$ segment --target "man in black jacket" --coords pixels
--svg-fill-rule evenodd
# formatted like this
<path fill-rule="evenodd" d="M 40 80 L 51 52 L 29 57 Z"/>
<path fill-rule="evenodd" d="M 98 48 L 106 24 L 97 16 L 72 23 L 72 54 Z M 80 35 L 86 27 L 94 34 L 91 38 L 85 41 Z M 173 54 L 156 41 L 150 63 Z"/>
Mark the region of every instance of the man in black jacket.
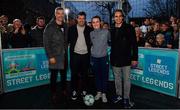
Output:
<path fill-rule="evenodd" d="M 36 26 L 30 31 L 31 43 L 31 47 L 43 47 L 43 33 L 45 26 L 45 19 L 42 15 L 41 17 L 37 17 L 36 22 Z"/>
<path fill-rule="evenodd" d="M 113 100 L 114 103 L 116 103 L 122 100 L 122 97 L 124 98 L 123 103 L 124 101 L 124 107 L 127 108 L 128 108 L 132 106 L 130 102 L 130 89 L 131 85 L 130 80 L 130 71 L 131 65 L 133 66 L 137 65 L 138 53 L 138 48 L 136 39 L 135 32 L 134 28 L 128 24 L 125 23 L 123 19 L 125 19 L 124 18 L 122 10 L 116 10 L 114 13 L 115 26 L 111 31 L 111 44 L 112 42 L 111 49 L 111 56 L 110 54 L 111 61 L 111 65 L 112 65 L 115 78 L 116 95 L 117 95 Z M 122 91 L 122 86 L 124 86 L 124 96 L 122 96 Z M 122 77 L 124 82 L 123 84 L 125 85 L 122 85 Z"/>
<path fill-rule="evenodd" d="M 44 45 L 48 59 L 49 63 L 49 69 L 51 73 L 50 80 L 50 85 L 53 98 L 54 99 L 56 99 L 56 87 L 57 75 L 59 71 L 61 74 L 61 85 L 63 96 L 66 95 L 66 73 L 67 65 L 66 67 L 67 61 L 67 39 L 65 33 L 65 24 L 63 23 L 64 17 L 64 12 L 63 8 L 59 7 L 58 6 L 55 10 L 55 18 L 52 19 L 47 25 L 44 31 L 43 36 Z"/>
<path fill-rule="evenodd" d="M 71 76 L 72 96 L 72 100 L 76 100 L 80 92 L 83 96 L 86 95 L 86 83 L 88 70 L 90 63 L 90 36 L 91 28 L 86 25 L 86 15 L 84 12 L 80 12 L 77 17 L 77 24 L 69 28 L 68 35 L 68 39 L 70 46 L 70 60 Z M 81 86 L 81 90 L 78 89 L 78 84 L 80 78 L 81 83 L 80 88 Z"/>

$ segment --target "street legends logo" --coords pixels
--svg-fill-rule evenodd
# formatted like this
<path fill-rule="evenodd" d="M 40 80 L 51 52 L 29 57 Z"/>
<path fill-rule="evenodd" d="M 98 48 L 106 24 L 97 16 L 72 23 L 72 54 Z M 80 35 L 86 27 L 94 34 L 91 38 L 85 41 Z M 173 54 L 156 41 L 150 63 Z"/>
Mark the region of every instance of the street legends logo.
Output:
<path fill-rule="evenodd" d="M 177 82 L 176 84 L 177 76 L 177 72 L 176 74 L 177 68 L 177 60 L 178 58 L 176 54 L 174 53 L 173 55 L 170 51 L 170 53 L 166 53 L 166 57 L 162 52 L 157 51 L 147 50 L 143 50 L 143 52 L 140 48 L 140 51 L 138 61 L 138 67 L 135 68 L 131 70 L 131 74 L 130 76 L 132 84 L 133 84 L 153 90 L 159 92 L 169 95 L 174 96 L 176 96 L 176 90 Z"/>
<path fill-rule="evenodd" d="M 154 86 L 160 87 L 164 89 L 174 90 L 173 89 L 175 88 L 175 84 L 174 84 L 176 79 L 174 74 L 175 72 L 175 68 L 174 70 L 175 64 L 175 60 L 173 58 L 169 57 L 149 55 L 147 55 L 145 59 L 146 64 L 145 67 L 145 72 L 144 72 L 146 77 L 142 78 L 142 81 L 147 84 Z"/>
<path fill-rule="evenodd" d="M 148 67 L 148 71 L 152 73 L 160 74 L 165 75 L 169 75 L 170 73 L 169 68 L 168 70 L 168 65 L 166 64 L 162 64 L 162 60 L 159 58 L 157 59 L 155 64 L 150 64 L 150 67 Z"/>

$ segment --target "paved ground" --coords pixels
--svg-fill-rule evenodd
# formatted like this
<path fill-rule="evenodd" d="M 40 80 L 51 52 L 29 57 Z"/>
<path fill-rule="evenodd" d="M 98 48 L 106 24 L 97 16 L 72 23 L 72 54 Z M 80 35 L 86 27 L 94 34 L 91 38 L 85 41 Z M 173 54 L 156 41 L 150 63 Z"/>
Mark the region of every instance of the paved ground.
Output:
<path fill-rule="evenodd" d="M 114 86 L 113 82 L 109 82 L 108 96 L 109 102 L 105 104 L 104 104 L 100 102 L 95 102 L 94 106 L 89 107 L 85 106 L 82 100 L 73 101 L 69 99 L 65 100 L 64 99 L 60 94 L 60 84 L 58 84 L 58 92 L 59 94 L 56 103 L 53 103 L 49 90 L 49 86 L 47 85 L 21 90 L 0 95 L 0 108 L 11 108 L 9 109 L 16 108 L 20 108 L 39 109 L 51 109 L 55 108 L 70 109 L 87 109 L 85 108 L 91 109 L 95 108 L 100 109 L 121 109 L 124 107 L 120 104 L 115 104 L 111 103 L 110 99 L 114 94 L 115 93 Z M 132 85 L 131 93 L 131 97 L 134 102 L 135 102 L 135 106 L 132 108 L 139 109 L 180 109 L 180 100 L 176 98 L 148 90 L 143 88 Z M 95 95 L 95 90 L 94 92 L 93 85 L 94 85 L 91 81 L 91 86 L 89 86 L 90 90 L 89 92 Z M 69 87 L 69 82 L 68 85 Z"/>

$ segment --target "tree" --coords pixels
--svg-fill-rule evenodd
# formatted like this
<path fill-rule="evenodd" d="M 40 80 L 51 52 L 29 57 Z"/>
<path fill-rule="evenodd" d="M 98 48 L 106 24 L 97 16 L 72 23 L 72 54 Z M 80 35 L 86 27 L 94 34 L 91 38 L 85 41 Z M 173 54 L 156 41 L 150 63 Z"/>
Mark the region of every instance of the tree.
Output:
<path fill-rule="evenodd" d="M 113 2 L 107 2 L 104 1 L 100 2 L 95 2 L 95 8 L 96 6 L 95 11 L 97 11 L 102 15 L 102 19 L 107 16 L 109 17 L 109 24 L 111 25 L 112 24 L 112 20 L 113 12 L 115 8 L 115 4 L 117 3 Z"/>
<path fill-rule="evenodd" d="M 148 3 L 148 4 L 144 10 L 146 15 L 146 16 L 151 17 L 157 17 L 164 18 L 168 18 L 172 15 L 177 15 L 177 6 L 176 4 L 177 0 L 149 0 Z"/>

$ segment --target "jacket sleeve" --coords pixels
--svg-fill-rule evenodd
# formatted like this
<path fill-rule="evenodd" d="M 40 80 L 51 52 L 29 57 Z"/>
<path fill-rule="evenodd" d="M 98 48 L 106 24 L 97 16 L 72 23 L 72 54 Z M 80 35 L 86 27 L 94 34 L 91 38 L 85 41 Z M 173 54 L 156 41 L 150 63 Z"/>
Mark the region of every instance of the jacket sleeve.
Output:
<path fill-rule="evenodd" d="M 134 61 L 138 61 L 138 47 L 136 37 L 135 30 L 131 25 L 130 27 L 130 31 L 131 29 L 130 35 L 131 33 L 130 37 L 131 35 L 131 46 L 132 52 L 131 50 L 132 54 L 131 52 L 132 55 L 131 60 Z"/>
<path fill-rule="evenodd" d="M 53 52 L 54 54 L 53 50 L 54 46 L 53 48 L 53 39 L 52 38 L 54 29 L 53 31 L 53 28 L 50 26 L 48 24 L 44 31 L 43 36 L 43 41 L 44 45 L 48 58 L 50 58 L 54 57 L 54 55 Z"/>
<path fill-rule="evenodd" d="M 109 30 L 108 31 L 108 44 L 110 47 L 111 39 L 111 34 Z"/>
<path fill-rule="evenodd" d="M 68 44 L 70 44 L 71 34 L 72 27 L 69 27 L 67 31 L 67 40 Z"/>

